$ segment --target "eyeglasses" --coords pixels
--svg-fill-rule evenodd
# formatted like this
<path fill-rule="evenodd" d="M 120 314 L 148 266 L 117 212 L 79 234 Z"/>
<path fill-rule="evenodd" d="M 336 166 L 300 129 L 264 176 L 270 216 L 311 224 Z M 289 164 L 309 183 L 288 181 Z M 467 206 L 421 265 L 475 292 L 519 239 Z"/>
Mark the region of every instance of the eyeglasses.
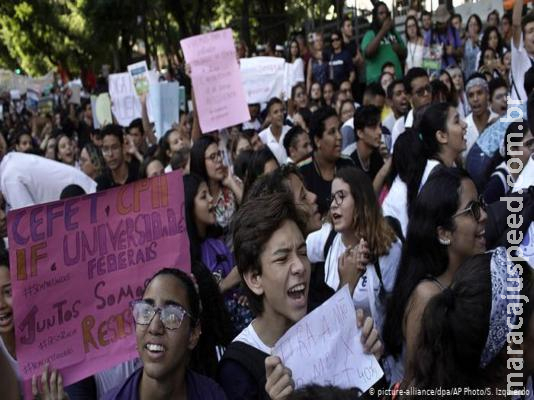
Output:
<path fill-rule="evenodd" d="M 214 153 L 213 153 L 205 158 L 208 159 L 212 161 L 212 162 L 216 162 L 217 160 L 218 159 L 223 160 L 223 153 L 222 151 L 218 151 Z"/>
<path fill-rule="evenodd" d="M 179 328 L 185 316 L 192 318 L 191 314 L 186 311 L 181 305 L 166 305 L 160 308 L 156 308 L 144 300 L 136 300 L 131 302 L 132 312 L 135 323 L 139 325 L 150 325 L 155 315 L 159 314 L 160 320 L 165 328 L 169 330 L 175 330 Z"/>
<path fill-rule="evenodd" d="M 338 191 L 329 196 L 327 200 L 328 203 L 326 204 L 332 204 L 333 201 L 336 206 L 341 206 L 346 195 L 343 191 Z"/>
<path fill-rule="evenodd" d="M 339 41 L 340 41 L 340 38 L 338 37 L 332 37 L 331 40 L 332 42 Z"/>
<path fill-rule="evenodd" d="M 427 85 L 414 91 L 414 95 L 415 94 L 420 97 L 424 96 L 426 94 L 430 94 L 431 92 L 431 88 L 430 84 L 427 84 Z"/>
<path fill-rule="evenodd" d="M 454 218 L 459 216 L 470 212 L 476 221 L 479 221 L 481 217 L 481 210 L 486 210 L 486 204 L 484 200 L 481 195 L 478 200 L 474 201 L 472 201 L 468 207 L 463 210 L 459 211 L 451 217 Z"/>

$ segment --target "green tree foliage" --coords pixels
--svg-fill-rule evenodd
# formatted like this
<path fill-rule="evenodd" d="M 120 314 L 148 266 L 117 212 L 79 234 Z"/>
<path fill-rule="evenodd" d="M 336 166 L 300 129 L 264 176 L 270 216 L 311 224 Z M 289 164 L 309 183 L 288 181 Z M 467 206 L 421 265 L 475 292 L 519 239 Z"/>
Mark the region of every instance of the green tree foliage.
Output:
<path fill-rule="evenodd" d="M 291 33 L 305 25 L 309 30 L 316 24 L 321 24 L 325 17 L 334 10 L 342 9 L 343 1 L 335 0 L 126 0 L 1 0 L 0 5 L 0 67 L 12 69 L 20 66 L 27 74 L 40 75 L 59 65 L 75 73 L 88 69 L 98 70 L 103 63 L 111 64 L 114 70 L 124 70 L 128 64 L 143 57 L 149 62 L 158 54 L 166 56 L 166 64 L 171 64 L 179 59 L 179 39 L 213 29 L 231 26 L 235 33 L 249 44 L 271 40 L 276 43 L 283 43 Z"/>

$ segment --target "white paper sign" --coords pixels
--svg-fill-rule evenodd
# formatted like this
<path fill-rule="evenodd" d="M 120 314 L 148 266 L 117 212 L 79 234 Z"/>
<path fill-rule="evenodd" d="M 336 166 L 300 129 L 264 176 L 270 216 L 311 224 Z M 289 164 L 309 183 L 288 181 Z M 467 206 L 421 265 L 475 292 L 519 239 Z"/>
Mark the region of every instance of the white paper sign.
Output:
<path fill-rule="evenodd" d="M 357 328 L 354 306 L 348 287 L 346 285 L 328 300 L 293 326 L 276 344 L 273 350 L 273 355 L 279 356 L 286 367 L 290 369 L 297 389 L 308 384 L 333 385 L 342 388 L 352 388 L 356 387 L 365 392 L 371 387 L 383 376 L 383 372 L 375 357 L 364 353 L 363 346 L 360 341 L 361 330 Z"/>
<path fill-rule="evenodd" d="M 244 58 L 240 59 L 240 64 L 241 78 L 245 91 L 246 100 L 248 104 L 268 102 L 273 97 L 279 97 L 286 90 L 285 86 L 286 64 L 284 58 L 274 57 L 255 57 L 251 58 Z"/>
<path fill-rule="evenodd" d="M 10 90 L 10 96 L 12 100 L 20 100 L 21 96 L 21 94 L 19 90 L 17 89 L 12 89 L 14 90 Z"/>
<path fill-rule="evenodd" d="M 128 70 L 131 76 L 132 82 L 134 86 L 137 95 L 139 96 L 143 94 L 148 93 L 149 89 L 149 82 L 148 69 L 146 61 L 141 61 L 128 66 Z"/>
<path fill-rule="evenodd" d="M 69 86 L 71 91 L 71 95 L 68 102 L 73 104 L 80 105 L 81 103 L 81 92 L 82 86 L 75 83 L 69 84 Z"/>
<path fill-rule="evenodd" d="M 150 85 L 149 97 L 155 124 L 156 135 L 158 139 L 162 137 L 166 131 L 170 129 L 174 123 L 179 123 L 179 97 L 180 87 L 178 82 L 160 82 Z"/>
<path fill-rule="evenodd" d="M 112 111 L 118 123 L 122 126 L 128 126 L 133 119 L 141 118 L 141 104 L 139 99 L 136 94 L 128 72 L 125 73 L 109 74 L 109 93 L 111 97 L 112 105 Z"/>

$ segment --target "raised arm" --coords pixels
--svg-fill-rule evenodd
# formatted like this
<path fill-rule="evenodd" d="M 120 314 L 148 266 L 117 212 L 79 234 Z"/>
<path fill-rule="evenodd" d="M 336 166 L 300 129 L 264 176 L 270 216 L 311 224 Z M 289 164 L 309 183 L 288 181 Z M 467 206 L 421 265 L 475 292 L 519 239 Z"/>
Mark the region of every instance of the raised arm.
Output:
<path fill-rule="evenodd" d="M 512 19 L 513 39 L 513 44 L 517 50 L 519 48 L 522 32 L 521 24 L 523 4 L 523 0 L 516 0 L 513 9 Z"/>
<path fill-rule="evenodd" d="M 142 94 L 140 97 L 141 106 L 142 110 L 142 126 L 149 144 L 157 144 L 157 139 L 150 123 L 148 115 L 147 104 L 147 94 Z"/>
<path fill-rule="evenodd" d="M 391 18 L 387 18 L 383 23 L 381 29 L 377 32 L 375 36 L 366 48 L 364 52 L 366 58 L 373 58 L 376 54 L 380 45 L 380 43 L 386 34 L 391 28 L 393 23 Z"/>

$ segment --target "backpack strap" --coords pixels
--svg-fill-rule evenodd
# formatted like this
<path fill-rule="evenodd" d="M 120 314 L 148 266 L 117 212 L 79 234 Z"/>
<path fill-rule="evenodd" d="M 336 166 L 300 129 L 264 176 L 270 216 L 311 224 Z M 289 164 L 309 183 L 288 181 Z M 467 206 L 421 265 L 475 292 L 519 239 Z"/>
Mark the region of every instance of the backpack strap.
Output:
<path fill-rule="evenodd" d="M 498 168 L 491 174 L 492 178 L 493 176 L 497 176 L 500 180 L 503 185 L 505 194 L 506 192 L 507 194 L 509 190 L 509 186 L 507 181 L 508 171 L 504 168 L 500 167 L 502 168 Z"/>
<path fill-rule="evenodd" d="M 323 251 L 323 255 L 325 260 L 326 260 L 330 247 L 331 247 L 335 237 L 337 233 L 334 229 L 332 229 L 329 234 L 325 243 L 325 245 Z"/>
<path fill-rule="evenodd" d="M 221 360 L 221 364 L 225 360 L 232 360 L 240 364 L 244 369 L 250 373 L 258 385 L 258 393 L 264 393 L 265 391 L 266 378 L 265 361 L 266 357 L 270 354 L 265 353 L 246 343 L 238 341 L 234 341 L 227 348 Z"/>

